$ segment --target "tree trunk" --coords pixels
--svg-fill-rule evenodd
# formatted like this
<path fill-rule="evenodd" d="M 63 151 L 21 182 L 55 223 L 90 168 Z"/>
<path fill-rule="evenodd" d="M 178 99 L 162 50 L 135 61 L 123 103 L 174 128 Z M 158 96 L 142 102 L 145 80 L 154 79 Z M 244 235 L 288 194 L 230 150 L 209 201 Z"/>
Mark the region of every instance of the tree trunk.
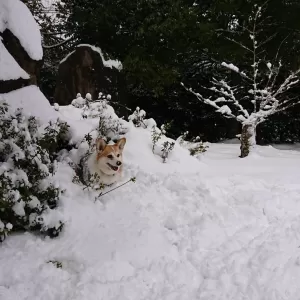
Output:
<path fill-rule="evenodd" d="M 240 141 L 241 139 L 241 145 L 240 150 L 241 148 L 241 153 L 240 157 L 243 158 L 248 156 L 252 147 L 256 145 L 256 124 L 246 124 L 242 126 L 242 131 Z"/>

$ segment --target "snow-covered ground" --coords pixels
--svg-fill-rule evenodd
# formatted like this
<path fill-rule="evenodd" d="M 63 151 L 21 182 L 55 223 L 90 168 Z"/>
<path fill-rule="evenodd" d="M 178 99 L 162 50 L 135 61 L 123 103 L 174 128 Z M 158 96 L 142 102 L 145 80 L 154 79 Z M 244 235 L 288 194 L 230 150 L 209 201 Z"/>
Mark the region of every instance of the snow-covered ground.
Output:
<path fill-rule="evenodd" d="M 258 147 L 256 152 L 246 159 L 238 159 L 239 147 L 236 143 L 211 144 L 207 152 L 198 159 L 189 156 L 188 151 L 177 145 L 167 163 L 163 165 L 161 158 L 152 154 L 150 131 L 131 126 L 124 151 L 125 169 L 124 181 L 135 175 L 138 182 L 128 184 L 116 191 L 103 196 L 100 201 L 94 202 L 94 193 L 82 190 L 82 186 L 72 183 L 74 172 L 66 163 L 60 163 L 56 176 L 59 183 L 66 191 L 62 200 L 62 210 L 66 220 L 66 226 L 60 237 L 52 240 L 29 234 L 9 236 L 0 247 L 0 300 L 9 300 L 188 300 L 247 299 L 260 300 L 299 299 L 300 291 L 300 155 L 299 150 L 281 150 L 270 147 Z M 50 107 L 37 88 L 29 87 L 4 97 L 14 106 L 24 105 L 26 111 L 38 115 L 44 120 L 59 117 L 68 121 L 72 127 L 74 138 L 78 140 L 96 124 L 90 120 L 82 120 L 79 111 L 73 107 L 61 107 L 59 113 Z M 63 266 L 59 268 L 48 261 L 59 261 Z"/>

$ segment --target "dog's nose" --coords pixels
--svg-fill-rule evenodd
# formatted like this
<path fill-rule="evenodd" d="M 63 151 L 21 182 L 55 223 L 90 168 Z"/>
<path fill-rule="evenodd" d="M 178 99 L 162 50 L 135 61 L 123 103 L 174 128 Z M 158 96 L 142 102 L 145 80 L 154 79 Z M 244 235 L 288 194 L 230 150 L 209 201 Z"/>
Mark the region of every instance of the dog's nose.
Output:
<path fill-rule="evenodd" d="M 123 163 L 120 161 L 118 161 L 116 162 L 117 166 L 119 166 Z"/>

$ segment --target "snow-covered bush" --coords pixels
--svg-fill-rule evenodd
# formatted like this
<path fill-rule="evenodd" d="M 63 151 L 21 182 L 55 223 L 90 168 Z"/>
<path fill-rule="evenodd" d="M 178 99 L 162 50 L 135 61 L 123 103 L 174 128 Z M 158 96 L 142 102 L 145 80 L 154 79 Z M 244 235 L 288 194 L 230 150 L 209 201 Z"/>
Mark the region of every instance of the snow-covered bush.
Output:
<path fill-rule="evenodd" d="M 133 123 L 135 127 L 139 127 L 153 131 L 153 127 L 155 127 L 157 126 L 156 121 L 152 118 L 148 119 L 144 118 L 146 117 L 146 112 L 138 107 L 137 107 L 133 114 L 129 115 L 128 120 Z"/>
<path fill-rule="evenodd" d="M 203 153 L 207 151 L 208 145 L 205 145 L 201 140 L 199 136 L 189 141 L 187 139 L 189 133 L 190 132 L 186 131 L 176 140 L 182 147 L 189 150 L 191 156 L 196 156 L 201 153 Z"/>
<path fill-rule="evenodd" d="M 194 156 L 198 156 L 196 155 L 203 153 L 207 151 L 208 146 L 206 145 L 201 141 L 195 143 L 190 147 L 188 149 L 190 153 L 190 155 Z"/>
<path fill-rule="evenodd" d="M 153 126 L 151 134 L 152 146 L 152 151 L 154 154 L 155 148 L 156 146 L 158 141 L 161 139 L 162 135 L 163 135 L 162 130 L 161 131 L 158 127 L 154 126 Z"/>
<path fill-rule="evenodd" d="M 108 142 L 111 140 L 118 139 L 120 135 L 124 134 L 128 131 L 128 127 L 125 121 L 117 116 L 115 112 L 113 107 L 110 105 L 111 95 L 106 95 L 100 92 L 97 100 L 90 100 L 86 103 L 89 103 L 83 107 L 83 113 L 86 118 L 95 118 L 99 119 L 98 128 L 98 137 L 103 138 Z"/>
<path fill-rule="evenodd" d="M 128 120 L 132 122 L 135 126 L 136 127 L 141 127 L 146 128 L 146 124 L 144 122 L 146 116 L 146 112 L 138 107 L 136 107 L 136 109 L 133 113 L 133 114 L 128 117 Z"/>
<path fill-rule="evenodd" d="M 33 117 L 28 117 L 23 114 L 21 109 L 12 112 L 6 103 L 0 102 L 0 135 L 1 139 L 0 144 L 0 241 L 3 241 L 10 231 L 37 230 L 46 235 L 53 237 L 57 236 L 62 229 L 63 223 L 59 213 L 56 209 L 62 191 L 52 178 L 55 171 L 55 162 L 51 161 L 51 154 L 48 147 L 45 142 L 53 140 L 54 136 L 48 137 L 49 129 L 40 134 L 38 121 Z"/>
<path fill-rule="evenodd" d="M 47 126 L 43 129 L 44 133 L 41 138 L 40 136 L 39 142 L 40 146 L 48 151 L 50 158 L 52 162 L 56 159 L 60 151 L 69 147 L 70 136 L 69 129 L 69 125 L 65 122 L 58 119 L 56 120 L 58 121 L 54 122 L 50 121 L 48 126 Z"/>
<path fill-rule="evenodd" d="M 86 104 L 87 100 L 86 102 L 86 99 L 82 98 L 81 94 L 79 92 L 76 96 L 76 97 L 71 103 L 74 107 L 81 108 L 83 108 Z"/>
<path fill-rule="evenodd" d="M 163 161 L 164 163 L 166 162 L 170 152 L 174 149 L 175 143 L 176 142 L 173 142 L 165 141 L 162 146 L 162 150 L 161 148 Z"/>
<path fill-rule="evenodd" d="M 166 123 L 168 124 L 163 124 L 160 129 L 155 126 L 153 126 L 151 134 L 152 146 L 152 151 L 153 153 L 158 152 L 158 153 L 162 158 L 164 163 L 166 162 L 170 152 L 174 149 L 175 143 L 174 141 L 166 140 L 165 141 L 161 143 L 161 146 L 160 151 L 156 151 L 157 145 L 158 143 L 166 134 L 171 125 L 171 123 Z"/>
<path fill-rule="evenodd" d="M 189 133 L 187 130 L 186 132 L 185 132 L 180 136 L 177 138 L 177 142 L 182 146 L 185 142 Z"/>

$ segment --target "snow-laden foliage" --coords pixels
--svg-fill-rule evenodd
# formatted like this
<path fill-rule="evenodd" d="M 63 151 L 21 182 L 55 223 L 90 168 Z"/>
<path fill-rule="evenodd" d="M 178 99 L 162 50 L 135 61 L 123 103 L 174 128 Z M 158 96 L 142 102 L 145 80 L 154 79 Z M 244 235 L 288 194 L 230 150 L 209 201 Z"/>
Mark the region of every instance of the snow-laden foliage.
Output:
<path fill-rule="evenodd" d="M 247 33 L 249 42 L 245 44 L 231 37 L 227 39 L 240 46 L 250 55 L 252 63 L 250 67 L 243 69 L 231 63 L 224 62 L 221 64 L 231 75 L 230 80 L 214 78 L 212 80 L 212 86 L 206 89 L 208 93 L 200 93 L 186 87 L 182 84 L 186 89 L 197 97 L 200 101 L 213 107 L 218 112 L 227 118 L 234 118 L 242 125 L 241 148 L 241 157 L 248 156 L 250 147 L 256 144 L 256 129 L 257 125 L 263 122 L 271 116 L 292 107 L 300 102 L 299 96 L 293 90 L 299 83 L 299 78 L 300 68 L 285 75 L 279 55 L 282 44 L 278 46 L 278 53 L 274 60 L 266 60 L 263 48 L 266 42 L 262 34 L 263 33 L 266 19 L 263 15 L 265 7 L 254 5 L 252 14 L 249 17 L 249 27 L 241 28 L 241 33 Z M 239 84 L 236 86 L 235 76 L 239 76 Z"/>
<path fill-rule="evenodd" d="M 76 96 L 76 97 L 71 103 L 74 107 L 81 108 L 83 108 L 86 104 L 87 106 L 87 100 L 86 98 L 82 98 L 82 97 L 80 93 L 79 92 Z"/>
<path fill-rule="evenodd" d="M 113 108 L 110 104 L 111 97 L 110 95 L 106 95 L 99 93 L 98 100 L 92 101 L 89 104 L 89 106 L 86 111 L 88 118 L 96 118 L 99 120 L 98 125 L 98 137 L 103 138 L 107 141 L 118 139 L 120 135 L 124 135 L 128 130 L 128 127 L 125 121 L 117 116 Z"/>
<path fill-rule="evenodd" d="M 70 136 L 69 129 L 69 125 L 65 122 L 57 118 L 56 122 L 50 121 L 48 125 L 43 129 L 43 134 L 39 139 L 39 145 L 44 149 L 48 151 L 51 161 L 54 161 L 58 156 L 60 151 L 69 147 Z"/>
<path fill-rule="evenodd" d="M 202 153 L 206 152 L 208 148 L 209 147 L 202 142 L 203 141 L 200 141 L 193 143 L 188 149 L 190 153 L 191 156 L 197 156 Z"/>
<path fill-rule="evenodd" d="M 189 150 L 191 156 L 197 156 L 202 153 L 206 152 L 209 146 L 202 142 L 199 136 L 196 137 L 191 140 L 188 140 L 189 131 L 185 131 L 181 136 L 180 135 L 176 141 L 178 143 L 184 148 Z"/>
<path fill-rule="evenodd" d="M 146 112 L 138 107 L 136 107 L 136 109 L 133 113 L 133 114 L 128 117 L 128 120 L 132 122 L 136 127 L 141 127 L 145 128 L 147 126 L 144 124 L 144 120 L 146 116 Z"/>
<path fill-rule="evenodd" d="M 57 236 L 62 229 L 63 225 L 63 221 L 57 208 L 62 191 L 59 186 L 53 179 L 56 163 L 53 159 L 57 147 L 54 147 L 55 141 L 59 140 L 61 135 L 65 132 L 65 123 L 56 123 L 54 128 L 51 124 L 42 132 L 40 132 L 39 124 L 35 117 L 26 117 L 20 108 L 13 113 L 6 103 L 1 102 L 0 107 L 0 134 L 1 138 L 0 145 L 0 241 L 3 241 L 10 231 L 29 230 L 37 230 L 44 234 L 52 237 Z"/>
<path fill-rule="evenodd" d="M 146 119 L 146 112 L 138 107 L 136 107 L 136 110 L 132 113 L 134 114 L 129 115 L 128 120 L 133 123 L 135 127 L 140 127 L 146 129 L 152 129 L 152 128 L 157 126 L 157 125 L 156 121 L 152 118 Z"/>
<path fill-rule="evenodd" d="M 127 122 L 117 116 L 112 106 L 110 105 L 111 101 L 111 95 L 106 95 L 100 92 L 97 100 L 93 100 L 90 93 L 87 93 L 84 100 L 79 92 L 76 97 L 77 98 L 72 101 L 72 105 L 78 108 L 82 108 L 82 117 L 85 119 L 98 119 L 98 137 L 104 138 L 107 142 L 111 140 L 116 139 L 121 135 L 125 134 L 128 130 Z"/>
<path fill-rule="evenodd" d="M 171 123 L 167 123 L 162 125 L 160 129 L 158 127 L 154 126 L 153 126 L 151 134 L 152 146 L 152 152 L 161 156 L 163 160 L 164 164 L 167 160 L 175 145 L 175 141 L 167 139 L 166 136 L 167 132 L 171 126 Z M 164 140 L 158 146 L 158 142 L 164 137 Z"/>
<path fill-rule="evenodd" d="M 161 149 L 163 162 L 166 163 L 167 160 L 170 152 L 174 149 L 175 143 L 176 142 L 165 141 L 163 144 Z"/>

